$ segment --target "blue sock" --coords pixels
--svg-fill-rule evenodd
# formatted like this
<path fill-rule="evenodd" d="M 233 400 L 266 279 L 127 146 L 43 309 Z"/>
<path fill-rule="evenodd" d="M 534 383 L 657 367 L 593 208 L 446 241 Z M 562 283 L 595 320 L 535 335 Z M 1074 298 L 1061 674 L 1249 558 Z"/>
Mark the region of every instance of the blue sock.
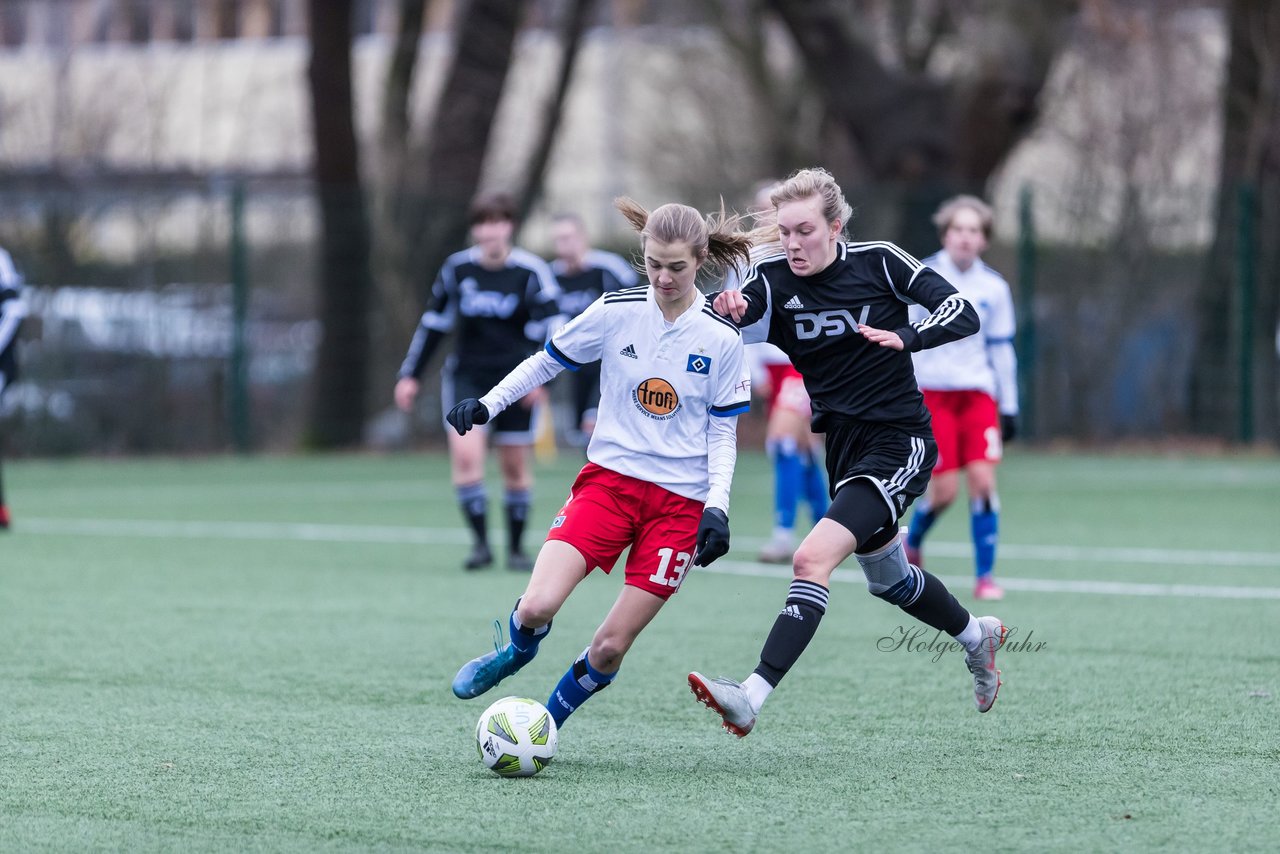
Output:
<path fill-rule="evenodd" d="M 998 539 L 999 503 L 994 495 L 988 500 L 978 500 L 973 503 L 971 510 L 971 532 L 975 553 L 976 575 L 980 578 L 990 575 L 994 568 Z"/>
<path fill-rule="evenodd" d="M 823 468 L 813 453 L 806 453 L 802 459 L 804 492 L 809 505 L 813 523 L 824 517 L 829 507 L 830 502 L 829 493 Z"/>
<path fill-rule="evenodd" d="M 519 621 L 517 614 L 519 599 L 509 618 L 509 627 L 510 643 L 516 652 L 516 657 L 522 667 L 537 655 L 539 645 L 549 632 L 552 624 L 550 623 L 540 628 L 534 629 L 523 626 Z"/>
<path fill-rule="evenodd" d="M 770 442 L 770 451 L 773 458 L 775 479 L 775 523 L 779 528 L 794 529 L 801 484 L 803 479 L 803 469 L 794 438 L 784 438 Z"/>
<path fill-rule="evenodd" d="M 592 667 L 587 658 L 589 647 L 573 663 L 562 677 L 550 696 L 546 705 L 553 717 L 558 727 L 580 706 L 594 694 L 602 690 L 612 682 L 617 674 L 604 674 Z"/>
<path fill-rule="evenodd" d="M 933 525 L 937 518 L 926 498 L 922 497 L 916 504 L 916 508 L 910 523 L 906 542 L 908 546 L 918 550 L 926 534 Z"/>

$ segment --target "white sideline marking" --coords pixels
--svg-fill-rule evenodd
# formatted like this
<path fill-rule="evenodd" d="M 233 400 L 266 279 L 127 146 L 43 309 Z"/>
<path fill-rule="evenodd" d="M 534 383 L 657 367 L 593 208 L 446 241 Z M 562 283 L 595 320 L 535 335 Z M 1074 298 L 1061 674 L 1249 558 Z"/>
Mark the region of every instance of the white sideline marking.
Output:
<path fill-rule="evenodd" d="M 298 523 L 85 519 L 22 517 L 14 521 L 14 531 L 50 534 L 155 538 L 186 538 L 272 540 L 401 544 L 467 544 L 471 535 L 460 527 L 432 528 L 413 526 L 358 525 Z M 1002 558 L 1015 561 L 1086 562 L 1241 567 L 1280 567 L 1280 553 L 1148 548 L 1000 544 L 999 553 Z M 971 544 L 930 540 L 928 553 L 949 558 L 969 558 L 972 553 Z M 734 548 L 752 551 L 765 544 L 766 537 L 734 537 Z"/>
<path fill-rule="evenodd" d="M 1006 590 L 1017 591 L 1181 598 L 1251 599 L 1280 599 L 1280 588 L 1258 587 L 1205 586 L 1199 585 L 1018 578 L 1001 575 L 998 581 Z M 695 571 L 733 575 L 790 579 L 793 575 L 789 568 L 762 564 L 720 560 L 707 567 L 700 567 Z M 832 582 L 866 584 L 865 578 L 859 570 L 837 569 L 832 576 Z M 965 591 L 973 582 L 972 577 L 938 576 L 952 591 Z"/>
<path fill-rule="evenodd" d="M 1098 547 L 1043 545 L 1022 545 L 1000 543 L 999 554 L 1004 559 L 1027 561 L 1096 561 L 1112 563 L 1203 565 L 1244 567 L 1251 566 L 1280 566 L 1280 554 L 1253 552 L 1124 547 Z M 943 557 L 970 558 L 973 554 L 971 544 L 965 543 L 928 541 L 929 555 L 935 554 Z"/>
<path fill-rule="evenodd" d="M 314 524 L 310 523 L 281 523 L 85 519 L 23 518 L 14 522 L 13 531 L 46 534 L 178 539 L 267 540 L 291 540 L 295 541 L 400 544 L 417 544 L 470 543 L 470 535 L 462 529 L 438 529 L 402 526 Z"/>
<path fill-rule="evenodd" d="M 470 541 L 469 533 L 459 528 L 331 524 L 89 519 L 64 519 L 23 517 L 14 524 L 14 533 L 178 539 L 245 540 L 429 545 L 436 544 L 464 544 Z M 1186 552 L 1158 549 L 1114 549 L 1059 546 L 1001 546 L 1001 555 L 1017 560 L 1080 562 L 1102 560 L 1124 563 L 1169 563 L 1244 567 L 1259 566 L 1280 566 L 1280 554 L 1207 551 Z M 1001 575 L 1000 584 L 1011 591 L 1162 597 L 1197 597 L 1227 599 L 1280 599 L 1280 588 L 1020 578 Z M 792 576 L 790 568 L 756 563 L 721 560 L 699 572 L 785 579 Z M 957 543 L 930 543 L 930 551 L 948 556 L 968 556 L 969 545 Z M 832 581 L 861 584 L 866 582 L 859 571 L 851 569 L 837 569 Z M 948 586 L 963 591 L 973 581 L 970 577 L 940 576 Z M 766 542 L 761 538 L 743 538 L 738 541 L 739 547 L 755 547 Z M 1190 558 L 1175 560 L 1171 556 Z"/>

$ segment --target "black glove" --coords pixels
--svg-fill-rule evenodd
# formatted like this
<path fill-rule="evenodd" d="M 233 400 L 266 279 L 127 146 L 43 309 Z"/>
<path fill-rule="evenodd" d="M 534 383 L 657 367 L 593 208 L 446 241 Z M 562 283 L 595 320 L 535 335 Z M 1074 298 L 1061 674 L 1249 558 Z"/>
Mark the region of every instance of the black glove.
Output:
<path fill-rule="evenodd" d="M 1001 437 L 1003 442 L 1013 441 L 1017 436 L 1017 415 L 1001 414 L 1000 419 Z"/>
<path fill-rule="evenodd" d="M 727 516 L 723 511 L 715 508 L 706 508 L 703 512 L 697 533 L 693 565 L 706 567 L 729 551 L 730 534 Z"/>
<path fill-rule="evenodd" d="M 464 435 L 476 425 L 484 425 L 490 418 L 490 414 L 487 409 L 478 399 L 470 398 L 462 401 L 452 408 L 446 417 L 446 421 L 455 429 L 460 436 Z"/>

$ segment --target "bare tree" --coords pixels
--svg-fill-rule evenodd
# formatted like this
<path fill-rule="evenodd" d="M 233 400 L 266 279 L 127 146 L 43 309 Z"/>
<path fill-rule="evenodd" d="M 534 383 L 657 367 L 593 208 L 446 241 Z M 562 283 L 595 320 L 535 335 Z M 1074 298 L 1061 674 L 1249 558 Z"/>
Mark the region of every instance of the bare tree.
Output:
<path fill-rule="evenodd" d="M 860 34 L 868 30 L 869 3 L 851 4 L 842 0 L 768 0 L 768 7 L 780 17 L 799 48 L 813 85 L 822 93 L 832 124 L 845 135 L 869 179 L 894 181 L 907 191 L 899 239 L 908 246 L 921 240 L 918 229 L 926 228 L 925 239 L 932 241 L 927 215 L 940 196 L 960 189 L 979 190 L 1037 117 L 1036 100 L 1060 45 L 1063 26 L 1076 9 L 1075 0 L 1048 0 L 1038 3 L 1000 0 L 981 16 L 971 16 L 962 23 L 980 28 L 970 60 L 949 76 L 927 76 L 918 71 L 929 65 L 929 55 L 952 20 L 937 11 L 937 4 L 918 3 L 922 24 L 914 29 L 904 21 L 901 2 L 889 14 L 886 32 L 900 34 L 904 40 L 895 56 L 888 56 Z"/>
<path fill-rule="evenodd" d="M 793 62 L 786 62 L 784 68 L 772 61 L 768 25 L 772 18 L 767 12 L 765 0 L 748 0 L 742 8 L 731 0 L 702 0 L 713 19 L 719 22 L 721 35 L 737 61 L 755 97 L 746 104 L 759 112 L 759 117 L 753 124 L 754 133 L 763 152 L 763 167 L 756 180 L 783 176 L 798 166 L 812 161 L 815 144 L 812 139 L 821 121 L 820 111 L 821 99 L 816 99 L 806 86 L 805 72 Z M 706 98 L 708 103 L 716 103 L 712 91 Z"/>
<path fill-rule="evenodd" d="M 541 194 L 549 159 L 560 125 L 564 107 L 586 27 L 597 4 L 597 0 L 568 0 L 568 8 L 560 29 L 561 59 L 557 70 L 555 86 L 546 108 L 542 111 L 543 123 L 526 171 L 524 185 L 519 194 L 518 209 L 521 221 L 527 216 Z"/>
<path fill-rule="evenodd" d="M 1230 54 L 1223 97 L 1224 123 L 1215 237 L 1197 311 L 1199 330 L 1193 393 L 1194 424 L 1203 433 L 1240 438 L 1280 439 L 1280 408 L 1276 345 L 1277 325 L 1280 321 L 1280 5 L 1269 0 L 1229 0 Z M 1241 298 L 1249 278 L 1253 288 L 1252 312 Z M 1252 401 L 1252 411 L 1243 408 L 1245 401 Z"/>
<path fill-rule="evenodd" d="M 426 149 L 424 183 L 427 192 L 410 269 L 420 271 L 437 269 L 450 252 L 454 251 L 466 240 L 466 208 L 480 185 L 484 158 L 501 94 L 512 60 L 516 33 L 525 7 L 525 0 L 471 0 L 456 29 L 454 58 L 447 74 Z"/>
<path fill-rule="evenodd" d="M 314 171 L 320 205 L 322 232 L 319 301 L 319 315 L 323 328 L 316 367 L 309 442 L 321 448 L 355 445 L 362 440 L 369 354 L 370 242 L 354 124 L 351 68 L 352 0 L 309 0 L 311 52 L 308 71 L 315 152 Z"/>

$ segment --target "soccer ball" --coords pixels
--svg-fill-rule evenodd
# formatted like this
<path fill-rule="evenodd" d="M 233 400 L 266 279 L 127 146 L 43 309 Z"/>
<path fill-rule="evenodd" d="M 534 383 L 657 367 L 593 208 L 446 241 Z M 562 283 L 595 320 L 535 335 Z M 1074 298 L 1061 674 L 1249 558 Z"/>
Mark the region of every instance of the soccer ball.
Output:
<path fill-rule="evenodd" d="M 479 755 L 484 765 L 503 777 L 521 777 L 535 775 L 553 759 L 557 748 L 557 726 L 549 711 L 540 703 L 529 698 L 507 697 L 494 702 L 482 713 L 477 724 L 476 738 Z"/>

